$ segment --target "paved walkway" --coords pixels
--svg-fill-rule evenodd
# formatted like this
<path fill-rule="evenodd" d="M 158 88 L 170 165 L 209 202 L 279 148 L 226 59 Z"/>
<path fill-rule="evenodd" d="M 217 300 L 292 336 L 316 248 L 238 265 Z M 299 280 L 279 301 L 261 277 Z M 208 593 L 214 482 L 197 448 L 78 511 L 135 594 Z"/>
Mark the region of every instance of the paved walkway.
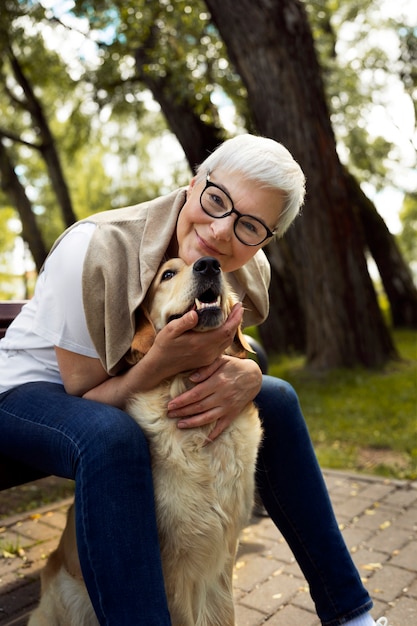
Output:
<path fill-rule="evenodd" d="M 403 481 L 395 481 L 325 470 L 325 476 L 339 522 L 354 560 L 375 602 L 374 617 L 387 616 L 391 626 L 412 626 L 417 623 L 417 484 Z M 244 530 L 235 569 L 235 582 L 238 626 L 318 626 L 319 622 L 315 614 L 305 581 L 286 544 L 268 518 L 253 518 L 251 524 Z M 49 552 L 55 547 L 64 525 L 68 500 L 28 514 L 0 521 L 0 626 L 23 626 L 39 595 L 39 573 Z"/>

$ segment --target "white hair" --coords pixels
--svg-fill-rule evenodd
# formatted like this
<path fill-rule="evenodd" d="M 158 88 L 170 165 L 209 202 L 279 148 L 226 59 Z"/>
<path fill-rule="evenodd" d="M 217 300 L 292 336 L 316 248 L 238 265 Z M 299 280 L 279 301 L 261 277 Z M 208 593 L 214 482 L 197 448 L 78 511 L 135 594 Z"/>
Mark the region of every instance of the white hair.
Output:
<path fill-rule="evenodd" d="M 299 213 L 304 200 L 305 192 L 305 177 L 299 165 L 288 150 L 281 144 L 269 138 L 247 134 L 242 134 L 225 141 L 204 160 L 197 168 L 196 179 L 200 181 L 211 172 L 218 168 L 227 173 L 240 173 L 246 178 L 264 186 L 282 191 L 284 195 L 284 205 L 275 230 L 278 237 L 282 236 Z"/>

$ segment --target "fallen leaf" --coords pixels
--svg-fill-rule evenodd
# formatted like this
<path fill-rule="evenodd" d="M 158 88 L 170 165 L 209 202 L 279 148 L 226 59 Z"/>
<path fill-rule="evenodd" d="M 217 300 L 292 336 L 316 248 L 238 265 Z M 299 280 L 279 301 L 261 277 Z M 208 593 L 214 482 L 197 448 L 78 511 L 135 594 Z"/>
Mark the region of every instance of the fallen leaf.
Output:
<path fill-rule="evenodd" d="M 374 571 L 382 569 L 382 564 L 380 563 L 367 563 L 369 564 L 362 565 L 361 568 L 367 571 Z"/>
<path fill-rule="evenodd" d="M 3 558 L 15 558 L 16 556 L 15 554 L 8 552 L 10 551 L 4 550 L 3 549 L 2 554 Z"/>

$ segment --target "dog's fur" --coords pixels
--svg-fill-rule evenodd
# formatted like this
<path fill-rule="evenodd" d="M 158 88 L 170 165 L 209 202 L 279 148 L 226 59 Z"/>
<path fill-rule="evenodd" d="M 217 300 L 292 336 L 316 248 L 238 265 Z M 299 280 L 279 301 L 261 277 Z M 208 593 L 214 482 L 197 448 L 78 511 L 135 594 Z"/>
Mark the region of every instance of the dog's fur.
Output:
<path fill-rule="evenodd" d="M 255 461 L 261 436 L 260 422 L 254 405 L 250 404 L 217 439 L 209 443 L 209 436 L 214 424 L 182 430 L 177 427 L 177 420 L 166 418 L 168 401 L 190 387 L 188 374 L 184 373 L 164 382 L 149 392 L 138 394 L 129 401 L 128 412 L 139 424 L 148 438 L 151 452 L 157 519 L 166 592 L 173 626 L 231 626 L 235 624 L 233 603 L 232 576 L 239 533 L 248 521 L 253 503 Z M 131 362 L 138 360 L 149 350 L 157 333 L 169 321 L 194 308 L 200 317 L 196 330 L 206 331 L 221 325 L 229 313 L 234 301 L 216 259 L 205 258 L 188 267 L 179 259 L 173 259 L 162 266 L 153 283 L 143 306 L 130 357 Z M 67 524 L 57 550 L 50 556 L 42 574 L 42 600 L 29 622 L 29 626 L 97 626 L 97 622 L 83 582 L 77 553 L 74 526 L 74 512 L 71 506 Z M 241 357 L 243 349 L 249 349 L 239 331 L 231 350 Z"/>

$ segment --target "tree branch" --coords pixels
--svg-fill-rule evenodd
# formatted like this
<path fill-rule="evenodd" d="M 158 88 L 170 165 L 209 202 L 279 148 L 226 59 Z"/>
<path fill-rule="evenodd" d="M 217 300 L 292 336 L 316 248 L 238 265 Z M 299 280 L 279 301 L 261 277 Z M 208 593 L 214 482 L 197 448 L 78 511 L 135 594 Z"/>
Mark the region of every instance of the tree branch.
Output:
<path fill-rule="evenodd" d="M 27 147 L 38 150 L 38 151 L 42 152 L 43 147 L 42 144 L 37 144 L 29 142 L 23 139 L 18 135 L 1 127 L 0 128 L 0 137 L 9 139 L 14 142 L 19 143 Z"/>

